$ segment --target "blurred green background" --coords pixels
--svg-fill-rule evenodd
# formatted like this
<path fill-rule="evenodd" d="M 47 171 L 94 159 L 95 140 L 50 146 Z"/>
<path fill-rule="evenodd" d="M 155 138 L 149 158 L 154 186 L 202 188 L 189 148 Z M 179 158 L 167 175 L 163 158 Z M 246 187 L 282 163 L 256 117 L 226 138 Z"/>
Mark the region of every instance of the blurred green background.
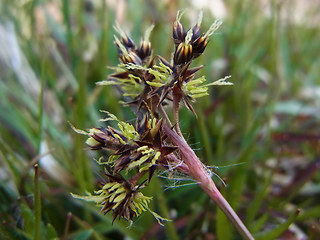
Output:
<path fill-rule="evenodd" d="M 195 21 L 200 10 L 205 11 L 202 27 L 204 32 L 216 18 L 222 18 L 225 24 L 213 35 L 205 52 L 196 63 L 206 65 L 202 72 L 210 82 L 229 74 L 234 85 L 211 88 L 211 96 L 199 100 L 194 105 L 198 118 L 184 108 L 181 112 L 181 125 L 183 133 L 202 161 L 213 169 L 216 174 L 226 182 L 226 188 L 215 175 L 214 181 L 254 235 L 261 239 L 319 239 L 320 231 L 320 157 L 320 94 L 319 77 L 320 1 L 278 0 L 243 1 L 239 0 L 164 1 L 120 0 L 71 1 L 65 0 L 1 0 L 0 6 L 0 239 L 222 239 L 242 239 L 223 214 L 196 185 L 179 187 L 180 183 L 164 179 L 154 180 L 145 191 L 146 196 L 154 196 L 152 209 L 173 220 L 161 228 L 148 212 L 138 218 L 130 228 L 125 220 L 111 224 L 112 214 L 101 215 L 98 208 L 89 203 L 73 199 L 69 192 L 81 194 L 92 191 L 103 175 L 102 170 L 92 159 L 97 156 L 86 150 L 85 138 L 73 132 L 67 121 L 79 128 L 84 129 L 99 126 L 100 109 L 110 111 L 123 120 L 134 121 L 134 115 L 131 110 L 119 104 L 120 94 L 112 87 L 96 87 L 95 82 L 105 79 L 110 72 L 105 66 L 115 66 L 118 62 L 116 48 L 113 43 L 114 25 L 116 21 L 138 44 L 149 24 L 156 24 L 151 36 L 154 55 L 159 54 L 170 59 L 173 46 L 171 26 L 179 9 L 189 8 L 181 20 L 187 29 Z M 39 162 L 39 170 L 32 167 Z"/>

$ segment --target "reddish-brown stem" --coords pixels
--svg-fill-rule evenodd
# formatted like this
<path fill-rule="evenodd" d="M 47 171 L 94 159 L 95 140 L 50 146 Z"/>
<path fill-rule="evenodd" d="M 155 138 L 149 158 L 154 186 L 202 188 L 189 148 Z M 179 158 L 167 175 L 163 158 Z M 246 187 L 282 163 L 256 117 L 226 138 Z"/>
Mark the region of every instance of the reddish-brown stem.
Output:
<path fill-rule="evenodd" d="M 66 240 L 68 239 L 68 235 L 70 226 L 71 218 L 72 218 L 72 214 L 70 211 L 67 215 L 67 218 L 64 231 L 64 236 L 63 234 L 62 240 Z"/>
<path fill-rule="evenodd" d="M 189 146 L 183 137 L 179 135 L 168 127 L 164 125 L 163 129 L 167 135 L 175 145 L 179 146 L 182 156 L 185 162 L 189 169 L 189 174 L 200 186 L 221 209 L 226 215 L 234 225 L 239 232 L 245 239 L 250 240 L 254 239 L 253 237 L 241 220 L 216 187 L 211 177 L 209 172 L 204 168 L 202 163 L 193 151 Z"/>
<path fill-rule="evenodd" d="M 171 127 L 172 127 L 171 121 L 170 120 L 161 103 L 158 107 L 158 109 L 160 113 L 165 120 L 165 124 L 166 124 Z"/>
<path fill-rule="evenodd" d="M 183 136 L 180 128 L 179 121 L 179 105 L 182 97 L 181 94 L 180 89 L 179 89 L 175 86 L 173 90 L 173 111 L 175 126 L 176 131 L 182 138 Z"/>
<path fill-rule="evenodd" d="M 132 185 L 136 185 L 137 183 L 143 175 L 147 172 L 149 171 L 147 170 L 143 170 L 145 171 L 139 172 L 132 177 L 129 181 Z"/>

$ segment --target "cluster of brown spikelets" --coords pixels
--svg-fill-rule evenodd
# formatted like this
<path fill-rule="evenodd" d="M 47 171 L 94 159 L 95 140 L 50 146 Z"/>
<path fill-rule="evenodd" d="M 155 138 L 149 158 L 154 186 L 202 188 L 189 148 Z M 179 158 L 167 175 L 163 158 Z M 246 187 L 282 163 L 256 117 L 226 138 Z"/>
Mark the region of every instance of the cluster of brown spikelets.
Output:
<path fill-rule="evenodd" d="M 114 73 L 109 76 L 107 80 L 97 83 L 101 85 L 114 85 L 118 87 L 126 100 L 125 104 L 130 106 L 137 114 L 137 120 L 135 125 L 121 121 L 111 113 L 105 112 L 109 116 L 103 121 L 117 121 L 118 129 L 110 126 L 90 129 L 88 133 L 77 129 L 77 132 L 88 136 L 86 143 L 93 150 L 102 150 L 102 156 L 98 162 L 105 167 L 106 182 L 101 184 L 101 188 L 92 195 L 86 196 L 74 195 L 75 197 L 95 202 L 102 206 L 102 212 L 106 213 L 112 210 L 114 219 L 122 217 L 130 221 L 144 211 L 149 210 L 159 222 L 166 219 L 162 218 L 147 207 L 152 197 L 143 196 L 140 190 L 148 185 L 156 170 L 180 171 L 188 175 L 189 169 L 185 163 L 179 148 L 173 144 L 163 130 L 164 126 L 171 128 L 181 135 L 178 119 L 179 104 L 181 100 L 194 114 L 195 112 L 190 102 L 200 97 L 208 95 L 208 87 L 212 85 L 230 85 L 226 78 L 205 85 L 206 77 L 195 78 L 196 73 L 202 66 L 190 68 L 191 62 L 203 53 L 208 43 L 209 36 L 213 34 L 220 25 L 220 21 L 214 22 L 206 33 L 202 33 L 200 27 L 202 16 L 201 14 L 198 21 L 190 30 L 186 31 L 180 20 L 183 13 L 179 12 L 173 26 L 173 37 L 175 48 L 171 62 L 160 56 L 152 56 L 152 50 L 149 38 L 152 27 L 148 29 L 140 45 L 136 45 L 131 38 L 118 29 L 121 38 L 114 37 L 119 54 L 120 64 L 113 68 Z M 164 105 L 173 105 L 174 124 L 172 124 L 164 109 Z"/>

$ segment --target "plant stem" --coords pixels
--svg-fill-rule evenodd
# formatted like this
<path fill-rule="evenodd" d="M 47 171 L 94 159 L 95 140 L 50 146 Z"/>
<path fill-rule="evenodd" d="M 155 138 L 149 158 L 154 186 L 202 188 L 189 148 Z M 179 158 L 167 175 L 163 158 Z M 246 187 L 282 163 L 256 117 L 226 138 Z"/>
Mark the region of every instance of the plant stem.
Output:
<path fill-rule="evenodd" d="M 72 214 L 70 211 L 67 215 L 67 218 L 65 226 L 64 233 L 62 239 L 62 240 L 66 240 L 68 239 L 68 235 L 70 226 L 71 219 L 73 215 Z"/>
<path fill-rule="evenodd" d="M 171 122 L 167 114 L 162 105 L 163 104 L 159 104 L 158 109 L 160 113 L 165 120 L 165 125 L 166 123 L 169 127 L 173 127 L 172 126 Z"/>
<path fill-rule="evenodd" d="M 159 205 L 159 209 L 160 211 L 162 216 L 166 218 L 170 218 L 169 209 L 165 198 L 164 193 L 161 189 L 161 186 L 160 179 L 156 178 L 153 186 L 155 186 L 157 192 L 157 204 Z M 179 240 L 178 234 L 173 221 L 167 221 L 165 225 L 166 232 L 168 239 L 177 240 Z"/>
<path fill-rule="evenodd" d="M 35 227 L 34 240 L 38 240 L 42 239 L 41 232 L 41 199 L 40 195 L 39 176 L 39 166 L 40 165 L 36 164 L 34 166 L 34 207 L 35 223 Z"/>
<path fill-rule="evenodd" d="M 186 164 L 189 168 L 190 175 L 210 197 L 217 204 L 230 220 L 234 225 L 239 232 L 245 239 L 250 240 L 254 239 L 250 232 L 248 230 L 229 204 L 222 195 L 217 188 L 214 183 L 209 172 L 205 169 L 202 163 L 187 143 L 184 138 L 180 136 L 175 132 L 165 125 L 163 128 L 167 135 L 171 140 L 175 144 L 179 147 L 183 158 Z"/>
<path fill-rule="evenodd" d="M 181 99 L 181 90 L 178 90 L 176 86 L 173 90 L 173 112 L 175 127 L 177 133 L 182 137 L 183 137 L 180 127 L 179 122 L 179 106 Z"/>

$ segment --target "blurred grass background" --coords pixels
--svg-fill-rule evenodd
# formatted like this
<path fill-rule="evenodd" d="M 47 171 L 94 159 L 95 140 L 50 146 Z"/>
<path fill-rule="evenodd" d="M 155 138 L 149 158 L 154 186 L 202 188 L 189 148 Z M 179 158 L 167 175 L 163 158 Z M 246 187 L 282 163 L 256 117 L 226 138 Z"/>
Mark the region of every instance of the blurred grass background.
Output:
<path fill-rule="evenodd" d="M 204 10 L 203 31 L 217 18 L 222 18 L 224 23 L 217 33 L 213 36 L 204 54 L 196 63 L 206 65 L 202 72 L 210 82 L 226 75 L 232 75 L 233 87 L 218 87 L 211 89 L 211 95 L 195 103 L 198 119 L 184 108 L 181 113 L 181 124 L 182 130 L 199 157 L 227 182 L 225 188 L 216 176 L 215 182 L 255 236 L 261 239 L 319 239 L 320 231 L 320 172 L 320 134 L 319 116 L 320 102 L 319 70 L 320 62 L 319 48 L 320 30 L 318 24 L 320 17 L 320 1 L 266 1 L 253 1 L 228 0 L 224 1 L 165 1 L 121 0 L 115 1 L 1 0 L 0 6 L 0 239 L 9 239 L 241 239 L 223 214 L 196 185 L 163 190 L 174 183 L 163 180 L 155 180 L 146 190 L 146 196 L 154 196 L 153 209 L 174 220 L 163 228 L 147 213 L 137 219 L 131 228 L 126 221 L 117 221 L 111 225 L 112 216 L 99 214 L 99 208 L 71 198 L 70 192 L 82 194 L 93 191 L 103 172 L 93 160 L 95 156 L 86 150 L 83 137 L 73 132 L 67 121 L 82 129 L 98 126 L 99 109 L 107 110 L 117 115 L 120 119 L 132 121 L 134 117 L 133 113 L 119 104 L 120 97 L 113 87 L 96 87 L 95 82 L 105 79 L 109 71 L 106 67 L 118 64 L 117 53 L 113 41 L 115 20 L 138 44 L 144 31 L 152 22 L 156 25 L 151 37 L 154 54 L 159 54 L 169 59 L 174 48 L 170 30 L 178 9 L 189 8 L 182 20 L 186 27 L 195 19 L 200 9 Z M 40 165 L 37 171 L 33 167 L 36 162 Z"/>

